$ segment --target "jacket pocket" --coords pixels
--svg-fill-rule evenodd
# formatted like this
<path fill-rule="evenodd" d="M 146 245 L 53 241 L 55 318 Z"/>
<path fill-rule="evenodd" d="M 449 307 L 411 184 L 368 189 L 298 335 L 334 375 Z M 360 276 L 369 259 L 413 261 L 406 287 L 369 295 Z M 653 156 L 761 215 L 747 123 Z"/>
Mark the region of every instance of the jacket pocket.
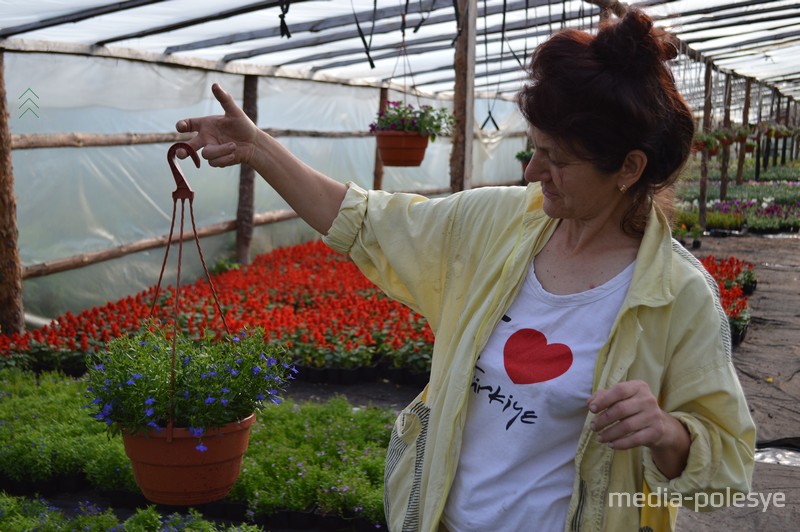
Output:
<path fill-rule="evenodd" d="M 427 438 L 430 409 L 418 399 L 402 411 L 395 422 L 391 435 L 387 453 L 384 481 L 385 494 L 384 505 L 388 528 L 392 531 L 418 531 L 420 527 L 420 499 L 425 443 Z"/>

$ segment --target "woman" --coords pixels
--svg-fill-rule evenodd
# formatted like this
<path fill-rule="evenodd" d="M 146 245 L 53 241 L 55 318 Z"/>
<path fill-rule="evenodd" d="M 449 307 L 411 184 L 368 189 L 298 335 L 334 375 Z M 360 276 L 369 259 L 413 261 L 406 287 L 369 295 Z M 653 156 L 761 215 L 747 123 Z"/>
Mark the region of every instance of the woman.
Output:
<path fill-rule="evenodd" d="M 200 133 L 190 142 L 214 167 L 247 162 L 335 249 L 349 254 L 367 276 L 393 297 L 425 315 L 435 335 L 430 384 L 400 415 L 393 429 L 386 464 L 386 516 L 391 530 L 604 530 L 673 529 L 676 497 L 748 491 L 753 467 L 754 427 L 731 361 L 729 329 L 712 281 L 692 255 L 671 239 L 670 225 L 653 197 L 671 185 L 688 157 L 693 128 L 691 112 L 676 90 L 666 62 L 677 50 L 644 13 L 632 10 L 621 22 L 604 24 L 596 37 L 570 29 L 556 34 L 536 50 L 530 66 L 531 82 L 518 94 L 519 107 L 529 122 L 535 153 L 525 172 L 528 187 L 482 188 L 435 200 L 414 195 L 369 191 L 334 181 L 306 166 L 253 125 L 220 87 L 212 88 L 226 115 L 180 121 L 176 129 Z M 628 500 L 616 494 L 641 494 Z"/>

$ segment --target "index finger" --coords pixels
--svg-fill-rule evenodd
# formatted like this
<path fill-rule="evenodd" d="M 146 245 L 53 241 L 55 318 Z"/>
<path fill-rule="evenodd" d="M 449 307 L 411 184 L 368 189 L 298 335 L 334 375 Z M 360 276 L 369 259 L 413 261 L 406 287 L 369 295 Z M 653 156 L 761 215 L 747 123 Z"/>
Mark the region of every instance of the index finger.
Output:
<path fill-rule="evenodd" d="M 608 408 L 618 402 L 633 396 L 636 392 L 635 387 L 629 382 L 623 382 L 615 385 L 610 388 L 603 390 L 597 390 L 593 396 L 589 400 L 589 410 L 594 413 L 600 412 Z"/>
<path fill-rule="evenodd" d="M 242 112 L 236 103 L 232 95 L 223 89 L 217 82 L 212 85 L 212 92 L 215 97 L 222 107 L 226 115 L 236 115 L 240 112 Z"/>

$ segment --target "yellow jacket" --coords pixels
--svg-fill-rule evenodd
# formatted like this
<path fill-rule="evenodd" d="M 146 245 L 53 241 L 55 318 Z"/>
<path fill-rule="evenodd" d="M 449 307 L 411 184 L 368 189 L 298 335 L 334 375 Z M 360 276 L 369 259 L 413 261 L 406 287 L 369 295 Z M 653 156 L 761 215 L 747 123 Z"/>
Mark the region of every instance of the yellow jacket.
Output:
<path fill-rule="evenodd" d="M 391 296 L 425 316 L 435 334 L 430 384 L 398 417 L 391 435 L 385 471 L 385 513 L 390 530 L 437 531 L 458 461 L 467 399 L 475 360 L 493 329 L 518 292 L 531 261 L 551 236 L 557 222 L 543 214 L 540 186 L 480 188 L 433 200 L 417 195 L 367 191 L 351 184 L 336 220 L 324 240 L 335 250 L 349 254 L 365 275 Z M 615 504 L 608 493 L 641 493 L 645 490 L 688 496 L 698 493 L 734 493 L 750 491 L 756 431 L 731 360 L 729 327 L 714 282 L 694 257 L 673 240 L 666 218 L 654 207 L 639 251 L 631 285 L 608 340 L 599 354 L 592 391 L 636 378 L 646 381 L 664 409 L 686 424 L 692 439 L 687 466 L 681 476 L 669 481 L 655 467 L 646 448 L 618 452 L 597 441 L 589 427 L 592 416 L 588 411 L 577 449 L 575 485 L 568 512 L 566 530 L 599 531 L 672 530 L 675 511 L 664 504 L 649 508 Z"/>

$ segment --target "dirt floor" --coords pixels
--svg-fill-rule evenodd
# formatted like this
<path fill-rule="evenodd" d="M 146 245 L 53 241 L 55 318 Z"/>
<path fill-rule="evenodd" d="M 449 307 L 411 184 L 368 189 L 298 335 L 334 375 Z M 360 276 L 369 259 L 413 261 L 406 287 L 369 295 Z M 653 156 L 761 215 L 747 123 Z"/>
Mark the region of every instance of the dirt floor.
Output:
<path fill-rule="evenodd" d="M 693 252 L 699 257 L 710 255 L 721 257 L 733 256 L 754 263 L 758 281 L 757 290 L 750 298 L 753 319 L 743 343 L 734 350 L 733 358 L 754 419 L 757 425 L 759 443 L 788 438 L 800 441 L 800 234 L 787 237 L 746 236 L 704 237 L 701 248 Z M 744 504 L 751 507 L 728 508 L 708 513 L 700 513 L 684 510 L 679 513 L 678 529 L 694 532 L 723 530 L 732 531 L 757 531 L 798 530 L 800 526 L 800 467 L 760 462 L 756 463 L 752 489 L 760 498 L 756 507 L 749 498 Z M 296 400 L 324 399 L 334 394 L 343 394 L 355 405 L 371 404 L 398 409 L 409 403 L 419 391 L 419 387 L 394 385 L 387 382 L 346 386 L 299 383 L 294 384 L 288 395 Z M 768 506 L 762 502 L 766 497 L 770 497 Z"/>

